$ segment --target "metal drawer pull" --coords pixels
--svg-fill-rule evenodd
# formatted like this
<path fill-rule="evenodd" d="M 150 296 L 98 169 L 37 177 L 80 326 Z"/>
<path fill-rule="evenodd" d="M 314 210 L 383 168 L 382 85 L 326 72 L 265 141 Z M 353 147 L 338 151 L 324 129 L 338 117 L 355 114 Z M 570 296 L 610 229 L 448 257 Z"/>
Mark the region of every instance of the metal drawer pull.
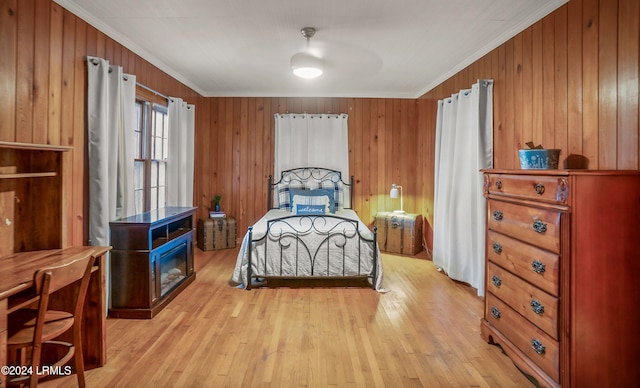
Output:
<path fill-rule="evenodd" d="M 534 338 L 532 338 L 531 343 L 533 349 L 537 354 L 542 355 L 545 353 L 545 346 L 538 340 Z"/>
<path fill-rule="evenodd" d="M 547 228 L 547 224 L 539 220 L 535 220 L 537 221 L 534 221 L 532 226 L 535 232 L 536 231 L 538 233 L 542 233 L 546 232 Z"/>
<path fill-rule="evenodd" d="M 500 254 L 502 251 L 502 247 L 499 243 L 495 242 L 493 244 L 493 249 L 496 254 Z"/>
<path fill-rule="evenodd" d="M 545 272 L 545 268 L 546 268 L 545 264 L 538 260 L 534 260 L 532 263 L 532 270 L 537 273 L 540 274 Z"/>
<path fill-rule="evenodd" d="M 544 312 L 544 306 L 538 300 L 532 299 L 530 303 L 531 308 L 534 313 L 539 314 L 543 314 Z"/>
<path fill-rule="evenodd" d="M 500 190 L 502 189 L 502 183 L 500 179 L 499 178 L 496 182 L 496 184 L 495 184 L 497 189 Z"/>
<path fill-rule="evenodd" d="M 501 280 L 497 275 L 493 275 L 492 278 L 492 283 L 495 285 L 493 286 L 500 287 L 501 285 Z"/>
<path fill-rule="evenodd" d="M 501 211 L 497 210 L 493 212 L 493 216 L 496 221 L 501 221 L 503 218 L 503 213 Z"/>
<path fill-rule="evenodd" d="M 539 195 L 541 195 L 545 192 L 545 188 L 543 184 L 541 183 L 537 183 L 535 186 L 535 192 Z"/>
<path fill-rule="evenodd" d="M 496 307 L 492 307 L 491 310 L 491 314 L 495 319 L 499 319 L 501 315 L 501 314 L 498 308 Z"/>

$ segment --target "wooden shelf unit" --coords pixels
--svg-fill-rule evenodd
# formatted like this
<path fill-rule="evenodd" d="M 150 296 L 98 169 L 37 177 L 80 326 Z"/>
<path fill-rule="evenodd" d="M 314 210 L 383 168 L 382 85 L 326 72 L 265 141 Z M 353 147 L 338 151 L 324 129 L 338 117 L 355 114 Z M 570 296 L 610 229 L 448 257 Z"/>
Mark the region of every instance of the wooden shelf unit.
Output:
<path fill-rule="evenodd" d="M 11 179 L 30 178 L 53 177 L 57 176 L 57 172 L 53 171 L 51 172 L 26 173 L 0 173 L 0 179 Z"/>
<path fill-rule="evenodd" d="M 111 281 L 112 305 L 108 315 L 115 318 L 152 318 L 159 312 L 195 278 L 193 259 L 193 243 L 195 207 L 168 207 L 110 222 L 112 251 L 111 256 Z"/>
<path fill-rule="evenodd" d="M 63 244 L 62 227 L 63 192 L 62 177 L 62 153 L 71 150 L 72 147 L 9 142 L 0 142 L 0 257 L 11 253 L 61 248 Z"/>

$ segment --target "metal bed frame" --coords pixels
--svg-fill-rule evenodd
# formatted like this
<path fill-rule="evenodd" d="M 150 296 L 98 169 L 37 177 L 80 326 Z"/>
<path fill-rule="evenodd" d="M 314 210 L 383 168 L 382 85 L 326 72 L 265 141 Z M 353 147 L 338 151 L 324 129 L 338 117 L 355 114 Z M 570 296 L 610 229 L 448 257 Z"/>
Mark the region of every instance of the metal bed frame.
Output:
<path fill-rule="evenodd" d="M 369 278 L 375 290 L 378 278 L 378 265 L 377 228 L 373 227 L 373 235 L 371 239 L 359 233 L 359 221 L 330 214 L 320 216 L 298 215 L 285 216 L 267 221 L 267 229 L 264 235 L 257 239 L 253 240 L 253 226 L 248 227 L 247 280 L 246 289 L 250 291 L 252 279 L 273 278 L 312 278 L 316 279 L 349 278 Z M 269 208 L 273 208 L 273 194 L 275 189 L 283 184 L 307 185 L 311 183 L 317 185 L 323 182 L 332 182 L 349 189 L 349 206 L 344 208 L 351 208 L 353 201 L 353 175 L 350 179 L 350 185 L 343 182 L 339 171 L 314 167 L 305 167 L 283 171 L 280 180 L 274 184 L 271 175 L 268 181 L 268 200 Z M 357 274 L 346 275 L 347 247 L 357 250 Z M 368 273 L 362 273 L 363 259 L 370 260 L 363 251 L 365 244 L 370 245 L 372 254 L 372 270 Z M 253 273 L 252 266 L 254 259 L 253 250 L 264 248 L 264 262 L 256 263 L 257 273 Z M 295 258 L 293 268 L 285 268 L 285 249 L 294 248 Z M 309 246 L 302 236 L 311 234 L 319 235 L 320 243 L 315 247 Z M 310 265 L 311 274 L 300 274 L 299 264 Z M 336 266 L 343 268 L 341 274 L 329 273 L 330 264 L 333 259 L 334 270 Z M 277 246 L 278 257 L 268 257 L 269 246 Z M 332 227 L 322 229 L 331 218 Z M 266 264 L 269 259 L 272 268 L 271 272 Z M 255 244 L 264 241 L 263 246 L 259 247 Z M 325 264 L 326 271 L 321 270 Z"/>

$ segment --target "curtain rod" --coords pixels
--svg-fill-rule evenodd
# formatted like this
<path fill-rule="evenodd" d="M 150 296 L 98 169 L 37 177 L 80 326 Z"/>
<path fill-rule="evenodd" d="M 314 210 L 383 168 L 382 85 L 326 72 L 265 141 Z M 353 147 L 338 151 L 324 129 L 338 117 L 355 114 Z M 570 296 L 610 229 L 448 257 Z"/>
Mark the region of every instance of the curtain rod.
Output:
<path fill-rule="evenodd" d="M 170 100 L 170 98 L 165 95 L 150 88 L 138 82 L 136 82 L 136 85 L 153 93 L 158 96 L 162 97 L 168 100 Z"/>
<path fill-rule="evenodd" d="M 136 82 L 136 85 L 141 87 L 152 93 L 165 99 L 173 101 L 167 96 L 159 92 L 154 90 L 149 87 L 138 82 Z M 96 65 L 100 64 L 98 58 L 92 58 L 91 61 L 92 64 Z M 111 72 L 112 70 L 112 65 L 109 64 L 109 68 L 108 71 Z M 127 74 L 123 74 L 125 80 L 128 80 Z M 89 60 L 89 57 L 87 57 L 87 60 Z"/>

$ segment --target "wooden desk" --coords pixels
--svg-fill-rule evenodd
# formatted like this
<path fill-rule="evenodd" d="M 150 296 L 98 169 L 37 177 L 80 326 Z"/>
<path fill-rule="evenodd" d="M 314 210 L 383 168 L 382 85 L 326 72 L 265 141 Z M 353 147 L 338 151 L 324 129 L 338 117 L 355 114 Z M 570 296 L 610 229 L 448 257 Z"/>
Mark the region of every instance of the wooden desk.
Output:
<path fill-rule="evenodd" d="M 83 257 L 90 253 L 95 257 L 94 269 L 89 287 L 84 311 L 83 332 L 83 350 L 85 362 L 85 370 L 102 366 L 106 363 L 106 307 L 105 270 L 105 254 L 111 247 L 80 246 L 61 249 L 45 250 L 17 253 L 0 257 L 0 366 L 7 365 L 7 314 L 9 301 L 13 295 L 34 286 L 33 277 L 36 270 L 40 268 L 70 262 L 78 258 Z M 69 305 L 70 298 L 65 295 L 65 288 L 52 296 L 50 303 L 57 308 L 64 308 Z M 5 376 L 0 374 L 0 387 L 6 385 Z"/>

